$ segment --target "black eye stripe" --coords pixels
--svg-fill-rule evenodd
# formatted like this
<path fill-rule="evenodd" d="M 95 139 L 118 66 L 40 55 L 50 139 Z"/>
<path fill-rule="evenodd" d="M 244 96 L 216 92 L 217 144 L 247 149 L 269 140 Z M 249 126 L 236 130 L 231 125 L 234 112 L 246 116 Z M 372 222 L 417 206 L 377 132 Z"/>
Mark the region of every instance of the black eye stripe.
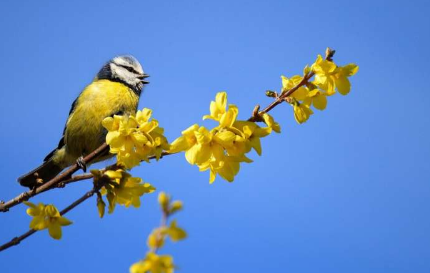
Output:
<path fill-rule="evenodd" d="M 124 68 L 130 72 L 137 74 L 141 74 L 134 69 L 134 68 L 122 65 L 117 65 L 119 66 L 123 68 Z"/>

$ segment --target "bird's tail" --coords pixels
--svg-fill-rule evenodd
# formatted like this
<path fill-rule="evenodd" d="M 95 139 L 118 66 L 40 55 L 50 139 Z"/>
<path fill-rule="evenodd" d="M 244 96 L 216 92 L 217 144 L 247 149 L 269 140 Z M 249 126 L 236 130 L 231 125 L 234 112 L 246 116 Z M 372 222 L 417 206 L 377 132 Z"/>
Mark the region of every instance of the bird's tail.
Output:
<path fill-rule="evenodd" d="M 55 163 L 52 159 L 48 159 L 50 160 L 45 161 L 42 165 L 38 167 L 26 174 L 18 178 L 17 180 L 20 184 L 21 185 L 26 187 L 33 188 L 36 184 L 45 183 L 52 179 L 53 178 L 62 171 L 63 168 L 62 168 Z"/>

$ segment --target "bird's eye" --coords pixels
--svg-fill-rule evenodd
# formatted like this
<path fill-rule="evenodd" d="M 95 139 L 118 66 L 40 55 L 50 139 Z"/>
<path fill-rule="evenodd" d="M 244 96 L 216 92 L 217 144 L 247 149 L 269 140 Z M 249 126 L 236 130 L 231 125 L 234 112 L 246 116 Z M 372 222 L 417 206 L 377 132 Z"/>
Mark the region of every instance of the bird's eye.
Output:
<path fill-rule="evenodd" d="M 126 66 L 122 65 L 118 65 L 123 68 L 124 68 L 128 71 L 134 73 L 135 73 L 135 70 L 131 67 Z"/>

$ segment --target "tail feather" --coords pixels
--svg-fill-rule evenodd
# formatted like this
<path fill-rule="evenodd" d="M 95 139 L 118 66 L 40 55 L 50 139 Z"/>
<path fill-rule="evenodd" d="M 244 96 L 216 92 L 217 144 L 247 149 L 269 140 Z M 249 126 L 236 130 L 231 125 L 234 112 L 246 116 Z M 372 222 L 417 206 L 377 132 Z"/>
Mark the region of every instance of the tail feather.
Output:
<path fill-rule="evenodd" d="M 37 183 L 38 185 L 38 179 L 42 179 L 43 183 L 45 183 L 53 178 L 62 171 L 62 168 L 56 164 L 54 162 L 52 159 L 49 159 L 40 166 L 36 168 L 28 173 L 18 178 L 17 180 L 20 184 L 21 185 L 26 187 L 33 188 Z"/>

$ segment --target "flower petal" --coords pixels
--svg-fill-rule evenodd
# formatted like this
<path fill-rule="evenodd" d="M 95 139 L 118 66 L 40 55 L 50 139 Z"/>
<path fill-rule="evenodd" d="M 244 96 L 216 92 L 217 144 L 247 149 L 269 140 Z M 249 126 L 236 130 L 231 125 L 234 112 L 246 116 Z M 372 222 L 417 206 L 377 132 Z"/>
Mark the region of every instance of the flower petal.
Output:
<path fill-rule="evenodd" d="M 61 239 L 62 235 L 62 232 L 60 224 L 58 222 L 54 221 L 55 222 L 50 223 L 48 227 L 49 233 L 51 237 L 58 240 Z"/>
<path fill-rule="evenodd" d="M 320 93 L 321 94 L 319 94 L 313 98 L 312 103 L 315 108 L 319 110 L 324 110 L 326 107 L 327 103 L 327 99 L 325 95 Z"/>

